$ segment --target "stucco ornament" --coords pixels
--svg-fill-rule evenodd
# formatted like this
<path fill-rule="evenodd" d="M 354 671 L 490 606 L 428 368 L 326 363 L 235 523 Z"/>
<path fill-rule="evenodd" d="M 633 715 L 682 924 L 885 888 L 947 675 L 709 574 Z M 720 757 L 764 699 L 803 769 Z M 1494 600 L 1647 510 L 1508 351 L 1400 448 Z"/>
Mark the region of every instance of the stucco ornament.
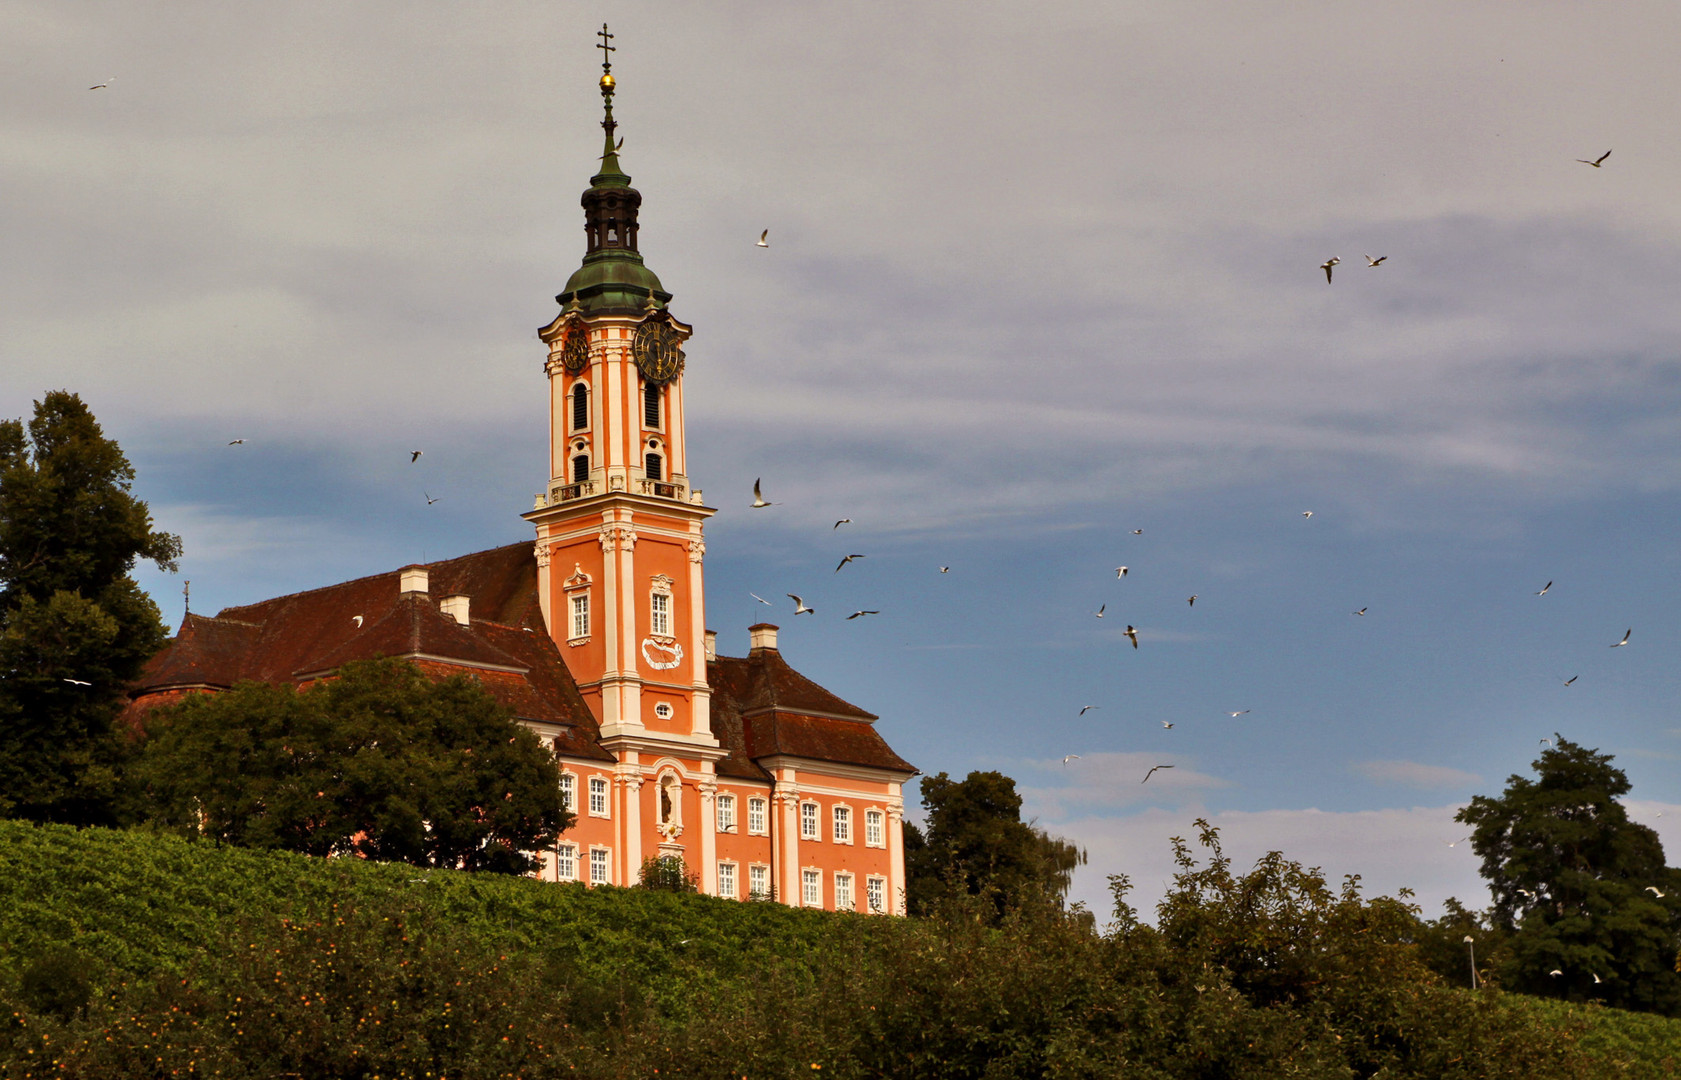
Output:
<path fill-rule="evenodd" d="M 676 667 L 683 661 L 684 653 L 680 643 L 674 641 L 662 641 L 652 637 L 644 638 L 641 644 L 642 656 L 649 666 L 656 670 L 668 670 Z M 668 654 L 669 658 L 656 659 L 649 649 Z"/>

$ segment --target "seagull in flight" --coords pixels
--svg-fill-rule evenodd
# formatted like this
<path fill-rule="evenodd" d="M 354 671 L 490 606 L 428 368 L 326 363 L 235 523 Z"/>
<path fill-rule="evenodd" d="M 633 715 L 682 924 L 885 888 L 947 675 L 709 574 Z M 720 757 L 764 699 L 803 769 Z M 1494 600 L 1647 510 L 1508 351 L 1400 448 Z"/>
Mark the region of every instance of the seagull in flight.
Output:
<path fill-rule="evenodd" d="M 1527 896 L 1532 900 L 1536 899 L 1536 892 L 1519 887 L 1516 891 L 1520 894 Z"/>
<path fill-rule="evenodd" d="M 1608 150 L 1596 160 L 1576 159 L 1580 163 L 1588 164 L 1593 167 L 1600 168 L 1602 164 L 1610 155 L 1612 151 Z"/>
<path fill-rule="evenodd" d="M 600 156 L 599 160 L 604 160 L 610 154 L 616 154 L 623 147 L 625 139 L 622 135 L 612 149 Z"/>
<path fill-rule="evenodd" d="M 1563 680 L 1563 685 L 1567 687 L 1571 686 L 1580 677 L 1575 675 L 1574 675 L 1568 679 Z"/>
<path fill-rule="evenodd" d="M 1352 614 L 1358 616 L 1362 616 L 1366 615 L 1369 608 L 1364 607 L 1356 611 L 1352 612 Z"/>
<path fill-rule="evenodd" d="M 1135 628 L 1129 624 L 1124 632 L 1125 636 L 1129 638 L 1135 650 L 1138 648 L 1138 640 Z"/>
<path fill-rule="evenodd" d="M 940 566 L 938 571 L 942 574 L 948 573 L 952 567 L 948 566 Z"/>
<path fill-rule="evenodd" d="M 1187 600 L 1188 606 L 1194 607 L 1194 603 L 1198 597 L 1198 594 L 1192 594 Z"/>
<path fill-rule="evenodd" d="M 424 455 L 422 450 L 411 450 L 411 464 L 417 462 L 419 457 Z"/>
<path fill-rule="evenodd" d="M 243 438 L 236 438 L 235 440 L 231 440 L 227 445 L 231 446 L 242 445 L 247 441 Z"/>
<path fill-rule="evenodd" d="M 1132 530 L 1132 535 L 1142 535 L 1143 530 L 1141 528 Z"/>
<path fill-rule="evenodd" d="M 1062 763 L 1065 767 L 1071 760 L 1078 760 L 1082 757 L 1077 754 L 1069 754 L 1062 759 Z"/>
<path fill-rule="evenodd" d="M 772 606 L 770 601 L 766 600 L 754 593 L 750 592 L 750 596 L 758 602 L 767 606 Z"/>
<path fill-rule="evenodd" d="M 1652 892 L 1656 898 L 1664 898 L 1667 894 L 1654 886 L 1647 886 L 1644 891 Z"/>
<path fill-rule="evenodd" d="M 1540 745 L 1548 746 L 1552 746 L 1553 744 L 1552 740 L 1547 738 L 1542 738 L 1538 741 Z"/>
<path fill-rule="evenodd" d="M 1334 266 L 1340 263 L 1340 257 L 1333 256 L 1320 266 L 1325 273 L 1329 285 L 1332 279 L 1332 271 Z"/>
<path fill-rule="evenodd" d="M 1249 708 L 1244 710 L 1234 711 L 1228 711 L 1228 716 L 1235 718 L 1239 716 L 1244 715 L 1252 711 Z"/>
<path fill-rule="evenodd" d="M 359 614 L 352 617 L 352 620 L 358 628 L 362 627 L 364 620 L 364 616 Z"/>
<path fill-rule="evenodd" d="M 879 614 L 879 610 L 859 610 L 846 617 L 847 621 L 863 616 Z"/>
<path fill-rule="evenodd" d="M 1147 782 L 1155 771 L 1163 769 L 1172 769 L 1174 766 L 1170 764 L 1159 764 L 1152 767 L 1146 774 L 1141 783 Z"/>
<path fill-rule="evenodd" d="M 753 490 L 754 500 L 750 507 L 755 508 L 762 508 L 778 504 L 763 500 L 760 488 L 760 479 L 756 478 Z"/>
<path fill-rule="evenodd" d="M 763 230 L 755 246 L 763 248 L 768 248 L 768 228 Z"/>
<path fill-rule="evenodd" d="M 806 613 L 814 613 L 815 609 L 806 606 L 801 598 L 794 594 L 786 594 L 789 598 L 794 600 L 796 604 L 796 608 L 795 615 Z"/>
<path fill-rule="evenodd" d="M 1123 565 L 1116 568 L 1117 579 L 1123 579 L 1129 571 L 1128 567 Z"/>
<path fill-rule="evenodd" d="M 93 684 L 90 682 L 66 677 L 62 679 L 63 682 L 78 686 L 88 687 Z"/>
<path fill-rule="evenodd" d="M 1086 705 L 1081 708 L 1079 715 L 1082 716 L 1089 710 L 1100 708 L 1100 706 L 1092 705 Z"/>
<path fill-rule="evenodd" d="M 1382 264 L 1387 258 L 1387 256 L 1380 256 L 1374 260 L 1368 253 L 1365 257 L 1369 268 L 1375 268 Z"/>
<path fill-rule="evenodd" d="M 1173 722 L 1161 721 L 1164 730 L 1171 730 L 1174 726 Z"/>
<path fill-rule="evenodd" d="M 88 90 L 95 90 L 108 88 L 109 84 L 114 81 L 114 77 L 109 77 L 101 83 L 89 87 Z"/>
<path fill-rule="evenodd" d="M 1595 984 L 1601 984 L 1603 980 L 1600 977 L 1597 973 L 1593 973 L 1593 979 Z"/>
<path fill-rule="evenodd" d="M 833 528 L 838 529 L 841 525 L 853 523 L 851 518 L 844 518 L 836 521 Z"/>
<path fill-rule="evenodd" d="M 1612 648 L 1626 646 L 1632 633 L 1632 629 L 1629 629 L 1621 640 L 1611 646 Z"/>
<path fill-rule="evenodd" d="M 427 505 L 432 505 L 439 501 L 439 498 L 430 497 L 423 489 L 423 495 L 426 499 Z"/>
<path fill-rule="evenodd" d="M 834 573 L 838 573 L 840 569 L 855 559 L 866 557 L 864 554 L 849 554 L 842 559 L 835 569 Z"/>
<path fill-rule="evenodd" d="M 1099 610 L 1095 615 L 1096 618 L 1103 618 L 1106 607 L 1106 603 L 1102 604 Z"/>
<path fill-rule="evenodd" d="M 1544 596 L 1549 591 L 1553 584 L 1553 581 L 1549 581 L 1543 588 L 1543 589 L 1535 593 L 1536 596 Z"/>
<path fill-rule="evenodd" d="M 1314 512 L 1310 510 L 1308 511 L 1303 511 L 1302 516 L 1306 519 L 1311 519 L 1312 516 L 1314 516 Z"/>
<path fill-rule="evenodd" d="M 1554 969 L 1547 973 L 1551 976 L 1562 976 L 1563 974 L 1562 970 L 1558 969 Z"/>

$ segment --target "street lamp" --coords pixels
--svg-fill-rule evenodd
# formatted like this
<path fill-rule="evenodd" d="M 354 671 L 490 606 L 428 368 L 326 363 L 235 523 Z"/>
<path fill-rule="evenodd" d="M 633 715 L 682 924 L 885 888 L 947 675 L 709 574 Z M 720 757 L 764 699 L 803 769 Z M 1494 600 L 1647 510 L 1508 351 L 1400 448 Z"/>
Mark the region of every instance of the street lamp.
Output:
<path fill-rule="evenodd" d="M 1475 959 L 1474 940 L 1472 936 L 1468 935 L 1462 939 L 1469 946 L 1471 983 L 1474 990 L 1479 987 L 1477 971 L 1475 963 Z"/>

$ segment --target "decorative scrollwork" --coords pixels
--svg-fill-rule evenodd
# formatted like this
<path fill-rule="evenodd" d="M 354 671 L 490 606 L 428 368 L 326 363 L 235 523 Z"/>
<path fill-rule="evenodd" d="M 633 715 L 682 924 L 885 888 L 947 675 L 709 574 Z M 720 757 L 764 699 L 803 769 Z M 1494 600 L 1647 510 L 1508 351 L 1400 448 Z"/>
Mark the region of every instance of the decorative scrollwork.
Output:
<path fill-rule="evenodd" d="M 600 532 L 600 543 L 604 553 L 609 554 L 621 550 L 633 550 L 637 540 L 637 535 L 632 527 L 626 524 L 616 522 L 603 525 Z"/>
<path fill-rule="evenodd" d="M 702 563 L 706 549 L 705 543 L 702 539 L 696 538 L 688 541 L 688 553 L 689 561 L 698 564 Z"/>

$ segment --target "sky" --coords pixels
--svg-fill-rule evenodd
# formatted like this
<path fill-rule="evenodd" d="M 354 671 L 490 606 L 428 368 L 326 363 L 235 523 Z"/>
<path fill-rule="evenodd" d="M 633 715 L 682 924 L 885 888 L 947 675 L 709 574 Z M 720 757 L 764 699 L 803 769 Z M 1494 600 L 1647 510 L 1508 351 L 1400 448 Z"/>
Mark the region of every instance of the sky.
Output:
<path fill-rule="evenodd" d="M 1630 811 L 1681 847 L 1681 415 L 1681 141 L 1681 10 L 1668 3 L 915 3 L 56 3 L 0 0 L 0 417 L 25 416 L 48 389 L 78 391 L 137 468 L 135 491 L 187 549 L 178 575 L 138 571 L 173 626 L 187 578 L 200 613 L 529 538 L 521 513 L 547 481 L 543 327 L 583 250 L 581 195 L 600 153 L 597 28 L 612 23 L 621 160 L 642 195 L 640 247 L 695 334 L 685 350 L 691 480 L 720 511 L 708 524 L 708 621 L 726 654 L 745 653 L 747 625 L 769 617 L 793 666 L 874 714 L 890 744 L 927 774 L 996 769 L 1017 779 L 1027 816 L 1090 852 L 1072 895 L 1106 914 L 1109 874 L 1128 874 L 1146 916 L 1172 876 L 1171 838 L 1207 817 L 1241 865 L 1272 849 L 1383 894 L 1408 887 L 1428 914 L 1447 897 L 1487 902 L 1456 809 L 1504 787 L 1555 733 L 1611 754 L 1631 779 Z M 816 615 L 764 610 L 748 594 L 805 596 Z M 748 510 L 755 478 L 778 507 Z"/>

